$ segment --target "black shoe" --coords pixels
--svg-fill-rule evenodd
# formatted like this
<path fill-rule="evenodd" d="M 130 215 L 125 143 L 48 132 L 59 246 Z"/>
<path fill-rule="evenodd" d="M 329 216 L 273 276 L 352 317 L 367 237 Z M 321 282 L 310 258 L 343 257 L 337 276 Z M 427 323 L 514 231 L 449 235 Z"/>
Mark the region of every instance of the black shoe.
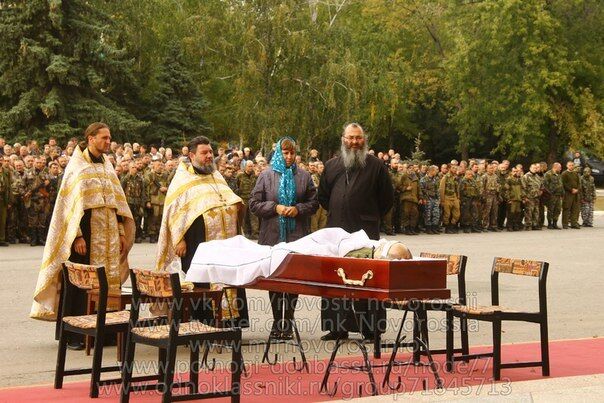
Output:
<path fill-rule="evenodd" d="M 534 230 L 542 230 L 542 227 L 540 226 L 535 226 L 531 228 Z"/>
<path fill-rule="evenodd" d="M 140 237 L 136 237 L 138 238 L 135 238 L 135 243 L 142 243 L 142 239 Z"/>
<path fill-rule="evenodd" d="M 571 228 L 574 229 L 580 229 L 582 228 L 578 225 L 572 225 Z"/>
<path fill-rule="evenodd" d="M 78 341 L 76 342 L 69 342 L 68 341 L 67 348 L 71 350 L 78 351 L 83 350 L 85 346 L 84 343 L 85 342 Z"/>
<path fill-rule="evenodd" d="M 347 339 L 348 337 L 348 332 L 344 332 L 332 331 L 325 335 L 320 338 L 322 341 L 326 341 L 343 339 Z"/>
<path fill-rule="evenodd" d="M 282 332 L 276 329 L 272 329 L 274 330 L 271 330 L 269 337 L 274 340 L 278 340 L 281 339 Z"/>
<path fill-rule="evenodd" d="M 385 234 L 389 236 L 394 236 L 395 234 L 396 233 L 392 230 L 388 230 L 390 231 L 386 231 Z"/>
<path fill-rule="evenodd" d="M 286 331 L 280 332 L 279 339 L 284 340 L 292 340 L 294 337 L 293 330 L 290 330 Z"/>
<path fill-rule="evenodd" d="M 9 243 L 4 241 L 0 241 L 0 247 L 5 247 L 9 246 Z"/>

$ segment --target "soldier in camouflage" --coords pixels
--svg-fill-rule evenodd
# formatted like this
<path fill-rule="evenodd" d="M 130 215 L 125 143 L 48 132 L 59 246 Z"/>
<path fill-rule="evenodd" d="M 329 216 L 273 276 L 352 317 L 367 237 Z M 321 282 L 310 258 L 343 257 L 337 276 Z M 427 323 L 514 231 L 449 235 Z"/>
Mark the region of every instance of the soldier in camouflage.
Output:
<path fill-rule="evenodd" d="M 585 167 L 583 170 L 583 174 L 580 179 L 581 211 L 582 225 L 585 227 L 593 227 L 594 206 L 596 198 L 596 192 L 594 180 L 589 167 Z"/>
<path fill-rule="evenodd" d="M 460 215 L 459 186 L 457 180 L 457 165 L 451 165 L 449 172 L 444 175 L 440 181 L 439 189 L 440 197 L 440 201 L 443 208 L 443 224 L 446 228 L 445 233 L 457 233 L 457 225 Z"/>
<path fill-rule="evenodd" d="M 143 177 L 138 171 L 137 165 L 133 162 L 130 162 L 127 173 L 121 178 L 121 185 L 124 190 L 125 195 L 134 220 L 136 229 L 135 238 L 135 242 L 138 243 L 142 242 L 142 220 L 144 213 L 144 208 L 147 203 L 145 185 Z"/>
<path fill-rule="evenodd" d="M 55 161 L 51 161 L 48 165 L 48 175 L 50 183 L 48 187 L 47 187 L 49 195 L 49 214 L 47 215 L 47 219 L 45 227 L 47 232 L 49 226 L 52 214 L 61 184 L 62 179 L 62 175 L 59 164 Z"/>
<path fill-rule="evenodd" d="M 8 246 L 6 226 L 7 222 L 7 215 L 11 202 L 11 171 L 9 165 L 9 157 L 4 156 L 0 167 L 0 246 Z"/>
<path fill-rule="evenodd" d="M 505 200 L 507 200 L 507 231 L 520 231 L 522 228 L 522 204 L 523 196 L 521 175 L 522 177 L 522 171 L 516 168 L 512 168 L 510 176 L 506 180 L 504 189 L 505 195 Z"/>
<path fill-rule="evenodd" d="M 507 212 L 507 208 L 508 204 L 505 197 L 506 193 L 504 189 L 506 181 L 510 174 L 509 168 L 510 164 L 510 160 L 503 160 L 499 165 L 497 171 L 498 180 L 500 185 L 500 202 L 498 208 L 497 226 L 500 230 L 504 228 Z"/>
<path fill-rule="evenodd" d="M 154 160 L 152 166 L 152 170 L 148 175 L 145 184 L 145 188 L 147 193 L 146 198 L 146 206 L 150 211 L 148 230 L 149 241 L 153 243 L 157 243 L 165 199 L 169 184 L 168 179 L 169 175 L 163 170 L 163 163 L 159 160 Z"/>
<path fill-rule="evenodd" d="M 392 160 L 390 164 L 390 169 L 389 173 L 392 182 L 394 193 L 394 200 L 392 208 L 386 214 L 383 219 L 385 231 L 386 235 L 393 235 L 397 232 L 400 232 L 401 204 L 400 195 L 400 181 L 404 174 L 398 170 L 399 164 L 398 160 Z"/>
<path fill-rule="evenodd" d="M 563 200 L 562 225 L 564 229 L 568 228 L 569 220 L 572 229 L 579 229 L 581 228 L 578 223 L 578 219 L 580 211 L 580 177 L 575 169 L 575 165 L 573 161 L 567 161 L 567 170 L 561 174 L 561 178 L 565 192 Z"/>
<path fill-rule="evenodd" d="M 482 178 L 483 198 L 484 204 L 482 222 L 483 229 L 495 232 L 499 231 L 497 224 L 498 207 L 501 189 L 499 179 L 495 172 L 495 164 L 489 164 L 486 168 L 486 173 Z"/>
<path fill-rule="evenodd" d="M 422 197 L 419 181 L 413 165 L 410 165 L 407 170 L 407 173 L 402 176 L 397 186 L 399 190 L 402 210 L 402 216 L 401 220 L 404 234 L 411 235 L 418 235 L 417 227 L 419 214 L 418 204 Z"/>
<path fill-rule="evenodd" d="M 546 197 L 547 216 L 548 224 L 548 229 L 560 229 L 557 225 L 558 220 L 561 213 L 562 205 L 562 201 L 564 194 L 564 189 L 560 174 L 562 167 L 560 163 L 555 162 L 550 170 L 545 173 L 543 181 L 543 190 Z"/>
<path fill-rule="evenodd" d="M 431 234 L 440 234 L 440 198 L 438 172 L 438 167 L 434 165 L 429 167 L 427 173 L 420 181 L 420 185 L 422 197 L 422 203 L 424 207 L 424 221 L 426 228 L 426 233 Z"/>
<path fill-rule="evenodd" d="M 327 212 L 320 204 L 318 210 L 311 217 L 311 232 L 314 232 L 325 227 L 327 223 Z M 321 161 L 310 161 L 309 164 L 309 171 L 311 174 L 311 178 L 316 189 L 318 189 L 322 172 L 323 165 Z"/>
<path fill-rule="evenodd" d="M 468 169 L 460 183 L 461 218 L 460 223 L 464 233 L 477 232 L 482 232 L 476 228 L 480 225 L 478 215 L 477 204 L 480 197 L 478 181 L 474 177 L 474 172 L 470 169 Z"/>
<path fill-rule="evenodd" d="M 254 170 L 254 164 L 252 160 L 245 161 L 245 169 L 236 176 L 236 187 L 237 189 L 236 194 L 242 198 L 245 207 L 243 221 L 243 230 L 246 237 L 250 239 L 257 240 L 259 231 L 259 220 L 257 216 L 253 214 L 249 208 L 249 201 L 252 190 L 253 190 L 257 180 Z"/>
<path fill-rule="evenodd" d="M 541 226 L 539 222 L 539 202 L 542 192 L 542 181 L 538 174 L 539 164 L 534 163 L 530 166 L 529 171 L 522 178 L 523 198 L 525 211 L 524 220 L 525 230 L 541 230 Z"/>
<path fill-rule="evenodd" d="M 26 192 L 25 183 L 25 166 L 23 160 L 16 160 L 14 163 L 14 168 L 12 172 L 11 187 L 11 203 L 12 208 L 10 209 L 7 227 L 8 231 L 7 237 L 10 243 L 16 243 L 17 239 L 21 243 L 29 243 L 28 232 L 28 220 L 27 209 L 23 198 Z"/>
<path fill-rule="evenodd" d="M 28 223 L 30 234 L 30 246 L 45 245 L 45 239 L 47 216 L 49 213 L 49 198 L 48 187 L 50 184 L 49 176 L 45 168 L 46 162 L 45 157 L 37 157 L 34 163 L 34 167 L 26 172 L 25 177 L 25 186 L 26 192 L 24 196 L 25 205 L 28 210 Z"/>

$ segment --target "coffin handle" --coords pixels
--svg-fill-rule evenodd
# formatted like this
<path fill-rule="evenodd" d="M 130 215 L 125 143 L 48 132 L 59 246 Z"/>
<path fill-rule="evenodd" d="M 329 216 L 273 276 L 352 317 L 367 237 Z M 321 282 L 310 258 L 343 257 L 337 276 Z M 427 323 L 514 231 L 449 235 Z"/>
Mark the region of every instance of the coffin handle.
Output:
<path fill-rule="evenodd" d="M 336 271 L 338 276 L 342 279 L 344 284 L 347 285 L 364 286 L 366 280 L 372 279 L 373 277 L 373 273 L 370 269 L 365 273 L 363 275 L 360 280 L 347 279 L 346 273 L 345 272 L 343 268 L 338 268 Z"/>

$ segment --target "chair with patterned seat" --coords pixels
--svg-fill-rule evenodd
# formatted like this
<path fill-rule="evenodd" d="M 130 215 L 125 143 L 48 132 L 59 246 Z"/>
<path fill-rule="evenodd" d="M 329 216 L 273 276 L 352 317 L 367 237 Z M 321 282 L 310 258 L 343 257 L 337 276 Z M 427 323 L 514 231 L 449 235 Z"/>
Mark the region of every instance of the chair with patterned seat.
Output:
<path fill-rule="evenodd" d="M 99 289 L 99 301 L 96 315 L 66 316 L 67 306 L 63 304 L 59 327 L 59 344 L 54 385 L 54 389 L 61 389 L 65 376 L 85 374 L 91 374 L 90 397 L 94 398 L 98 397 L 100 385 L 121 383 L 121 377 L 113 379 L 101 380 L 101 372 L 121 371 L 120 365 L 102 367 L 102 357 L 105 335 L 127 331 L 130 317 L 130 312 L 126 310 L 111 312 L 107 312 L 108 283 L 104 267 L 73 263 L 68 261 L 63 264 L 62 276 L 63 280 L 63 300 L 66 301 L 77 288 L 85 290 Z M 93 336 L 95 341 L 92 368 L 65 370 L 67 342 L 69 333 L 73 333 L 88 336 Z M 141 325 L 147 324 L 147 319 Z"/>
<path fill-rule="evenodd" d="M 428 345 L 427 311 L 447 312 L 454 305 L 466 305 L 467 298 L 466 293 L 465 275 L 468 256 L 427 252 L 421 252 L 419 257 L 435 259 L 447 259 L 447 276 L 456 277 L 458 294 L 457 299 L 416 301 L 420 305 L 414 313 L 413 338 L 425 338 L 424 342 Z M 466 355 L 469 351 L 467 321 L 460 317 L 460 331 L 461 347 L 454 349 L 454 352 L 461 352 Z M 387 307 L 398 310 L 409 310 L 409 301 L 392 301 Z M 426 352 L 414 346 L 413 355 L 414 362 L 418 362 L 420 356 Z M 431 354 L 446 354 L 446 348 L 440 349 L 430 349 Z"/>
<path fill-rule="evenodd" d="M 546 284 L 547 275 L 549 264 L 546 262 L 496 257 L 493 263 L 491 275 L 491 298 L 492 304 L 488 306 L 454 306 L 447 314 L 447 355 L 446 370 L 451 372 L 454 361 L 489 357 L 493 357 L 493 379 L 500 380 L 502 368 L 541 367 L 543 376 L 550 376 L 548 334 Z M 519 362 L 501 363 L 501 345 L 502 325 L 503 321 L 519 321 L 540 324 L 540 339 L 541 361 L 531 362 Z M 525 276 L 538 277 L 539 310 L 535 311 L 522 311 L 501 306 L 499 296 L 499 273 Z M 455 317 L 467 320 L 472 319 L 492 323 L 493 351 L 488 353 L 454 355 L 453 346 L 453 333 L 452 322 Z"/>
<path fill-rule="evenodd" d="M 216 397 L 231 397 L 231 401 L 238 402 L 240 398 L 240 383 L 243 364 L 241 353 L 241 330 L 237 328 L 219 328 L 210 326 L 200 322 L 182 322 L 183 306 L 183 297 L 178 273 L 172 273 L 133 269 L 131 273 L 133 302 L 131 311 L 130 326 L 127 337 L 121 397 L 121 402 L 128 402 L 132 390 L 162 390 L 162 402 L 201 399 Z M 199 355 L 201 346 L 214 342 L 225 342 L 232 346 L 231 370 L 232 370 L 230 390 L 199 393 L 199 372 L 200 366 Z M 136 343 L 157 347 L 160 352 L 160 376 L 157 384 L 133 385 L 133 365 Z M 160 299 L 168 305 L 168 325 L 141 327 L 135 325 L 138 319 L 140 304 L 147 298 Z M 189 382 L 174 382 L 174 373 L 177 348 L 183 345 L 190 346 L 190 361 Z M 189 386 L 189 394 L 172 395 L 173 387 Z"/>

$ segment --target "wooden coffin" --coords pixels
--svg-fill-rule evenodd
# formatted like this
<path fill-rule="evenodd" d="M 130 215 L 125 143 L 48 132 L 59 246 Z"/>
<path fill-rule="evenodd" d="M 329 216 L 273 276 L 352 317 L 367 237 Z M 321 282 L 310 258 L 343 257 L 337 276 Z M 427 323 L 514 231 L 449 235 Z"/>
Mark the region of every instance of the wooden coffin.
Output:
<path fill-rule="evenodd" d="M 426 259 L 394 261 L 344 257 L 331 257 L 315 256 L 290 253 L 272 275 L 268 278 L 261 278 L 245 287 L 249 288 L 333 298 L 392 300 L 423 299 L 448 299 L 451 293 L 446 284 L 446 259 Z"/>

